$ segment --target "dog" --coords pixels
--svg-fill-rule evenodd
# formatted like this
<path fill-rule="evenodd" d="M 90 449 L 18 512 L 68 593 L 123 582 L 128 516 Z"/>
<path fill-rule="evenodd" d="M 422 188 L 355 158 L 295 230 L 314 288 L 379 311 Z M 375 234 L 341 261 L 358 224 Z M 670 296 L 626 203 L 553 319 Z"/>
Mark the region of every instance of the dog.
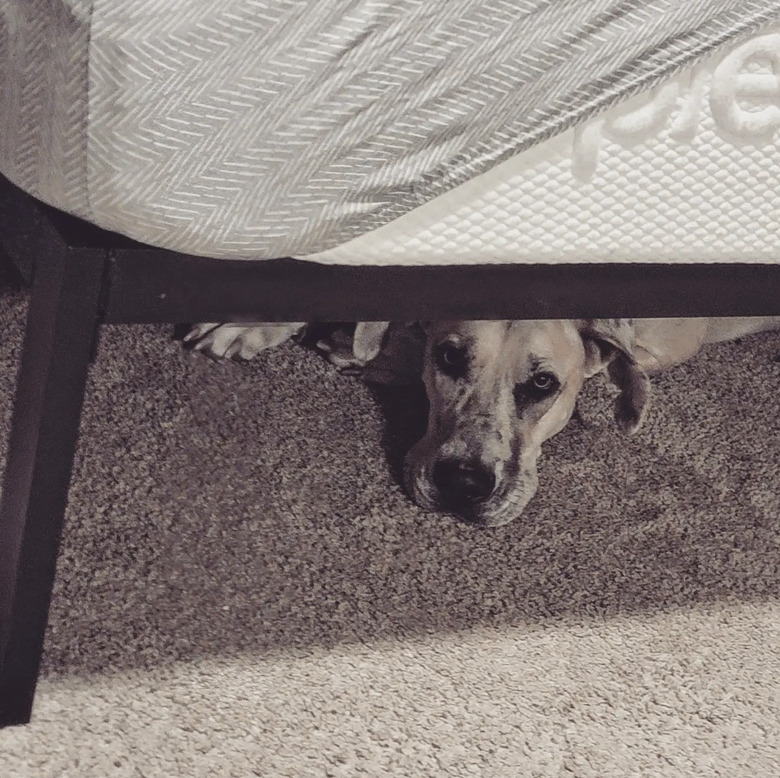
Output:
<path fill-rule="evenodd" d="M 651 393 L 649 374 L 674 366 L 692 357 L 703 345 L 780 327 L 780 318 L 653 319 L 435 322 L 426 325 L 423 378 L 430 405 L 427 431 L 405 458 L 405 486 L 415 502 L 424 509 L 444 511 L 478 526 L 497 527 L 518 517 L 538 489 L 537 464 L 543 443 L 564 428 L 572 416 L 578 394 L 586 380 L 604 370 L 618 389 L 614 412 L 619 427 L 632 434 L 638 430 L 647 415 Z"/>
<path fill-rule="evenodd" d="M 189 347 L 215 360 L 230 359 L 237 361 L 246 361 L 255 357 L 262 351 L 302 336 L 309 324 L 301 322 L 286 323 L 200 323 L 191 328 L 183 339 Z M 377 357 L 380 351 L 389 322 L 360 322 L 355 325 L 354 333 L 348 342 L 334 333 L 331 337 L 317 341 L 317 348 L 326 355 L 330 362 L 343 370 L 360 370 Z"/>
<path fill-rule="evenodd" d="M 420 349 L 420 366 L 412 371 L 421 376 L 429 402 L 427 430 L 404 458 L 404 485 L 415 503 L 425 510 L 444 512 L 476 526 L 498 527 L 519 517 L 538 488 L 537 464 L 543 443 L 562 430 L 571 419 L 584 381 L 603 371 L 618 389 L 614 412 L 618 427 L 629 433 L 637 432 L 647 415 L 651 394 L 650 375 L 686 361 L 708 343 L 730 340 L 761 331 L 780 328 L 780 317 L 746 318 L 612 319 L 571 320 L 426 322 L 412 325 L 416 337 L 405 339 L 404 362 L 410 362 L 409 341 Z M 388 322 L 376 322 L 357 326 L 352 353 L 340 354 L 341 363 L 364 368 L 383 362 L 394 349 L 387 342 Z M 252 344 L 276 342 L 279 331 L 275 328 L 266 334 L 246 333 L 241 339 Z M 378 372 L 386 379 L 394 373 L 403 374 L 409 365 L 393 365 L 392 355 Z M 225 354 L 244 354 L 244 347 L 228 346 Z"/>

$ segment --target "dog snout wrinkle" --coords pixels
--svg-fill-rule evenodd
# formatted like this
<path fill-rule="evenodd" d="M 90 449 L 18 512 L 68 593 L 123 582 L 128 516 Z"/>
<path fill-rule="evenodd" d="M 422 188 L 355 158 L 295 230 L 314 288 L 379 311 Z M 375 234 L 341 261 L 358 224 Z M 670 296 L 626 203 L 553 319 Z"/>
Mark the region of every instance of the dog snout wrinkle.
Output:
<path fill-rule="evenodd" d="M 458 513 L 466 513 L 478 504 L 487 500 L 492 494 L 495 488 L 496 480 L 494 472 L 479 462 L 456 459 L 443 459 L 436 463 L 433 470 L 432 479 L 439 493 L 441 502 L 448 508 Z"/>

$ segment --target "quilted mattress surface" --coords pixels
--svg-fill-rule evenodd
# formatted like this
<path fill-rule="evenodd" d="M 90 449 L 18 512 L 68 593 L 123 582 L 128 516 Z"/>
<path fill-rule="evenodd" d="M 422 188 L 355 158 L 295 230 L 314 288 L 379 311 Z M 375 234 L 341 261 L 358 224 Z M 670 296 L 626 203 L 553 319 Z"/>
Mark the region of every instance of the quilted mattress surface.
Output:
<path fill-rule="evenodd" d="M 519 155 L 383 227 L 315 257 L 319 261 L 352 264 L 623 262 L 780 262 L 780 26 L 773 27 L 684 72 L 672 80 Z"/>
<path fill-rule="evenodd" d="M 780 0 L 372 0 L 0 0 L 0 172 L 38 198 L 111 230 L 151 244 L 195 254 L 229 258 L 307 257 L 325 262 L 375 263 L 665 259 L 774 261 L 775 257 L 777 155 Z"/>

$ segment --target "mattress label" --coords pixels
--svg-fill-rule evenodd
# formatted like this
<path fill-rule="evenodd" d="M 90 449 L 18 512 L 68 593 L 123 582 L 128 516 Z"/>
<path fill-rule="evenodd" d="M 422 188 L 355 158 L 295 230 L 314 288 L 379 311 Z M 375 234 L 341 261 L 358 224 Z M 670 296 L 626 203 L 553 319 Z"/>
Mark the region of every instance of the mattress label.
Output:
<path fill-rule="evenodd" d="M 669 137 L 682 143 L 691 142 L 696 138 L 705 112 L 709 112 L 711 123 L 725 139 L 736 145 L 744 143 L 770 142 L 780 128 L 780 32 L 757 37 L 739 46 L 714 63 L 706 63 L 598 118 L 579 127 L 573 132 L 572 171 L 577 180 L 590 181 L 598 169 L 604 140 L 608 139 L 628 147 L 667 132 Z"/>

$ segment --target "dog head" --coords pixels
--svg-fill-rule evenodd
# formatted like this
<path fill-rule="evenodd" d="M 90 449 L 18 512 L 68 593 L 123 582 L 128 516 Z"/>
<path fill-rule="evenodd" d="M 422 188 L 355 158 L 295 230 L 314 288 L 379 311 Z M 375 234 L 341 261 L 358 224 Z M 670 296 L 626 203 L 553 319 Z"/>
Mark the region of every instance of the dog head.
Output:
<path fill-rule="evenodd" d="M 427 432 L 408 454 L 405 464 L 406 486 L 416 503 L 425 509 L 446 511 L 476 525 L 499 526 L 517 517 L 537 490 L 537 463 L 543 443 L 566 426 L 574 410 L 577 396 L 586 378 L 605 368 L 621 390 L 615 408 L 619 425 L 630 432 L 636 430 L 644 417 L 649 397 L 649 381 L 632 356 L 632 327 L 629 320 L 600 320 L 586 321 L 552 320 L 548 321 L 496 321 L 436 322 L 425 325 L 426 340 L 422 376 L 430 404 Z"/>

